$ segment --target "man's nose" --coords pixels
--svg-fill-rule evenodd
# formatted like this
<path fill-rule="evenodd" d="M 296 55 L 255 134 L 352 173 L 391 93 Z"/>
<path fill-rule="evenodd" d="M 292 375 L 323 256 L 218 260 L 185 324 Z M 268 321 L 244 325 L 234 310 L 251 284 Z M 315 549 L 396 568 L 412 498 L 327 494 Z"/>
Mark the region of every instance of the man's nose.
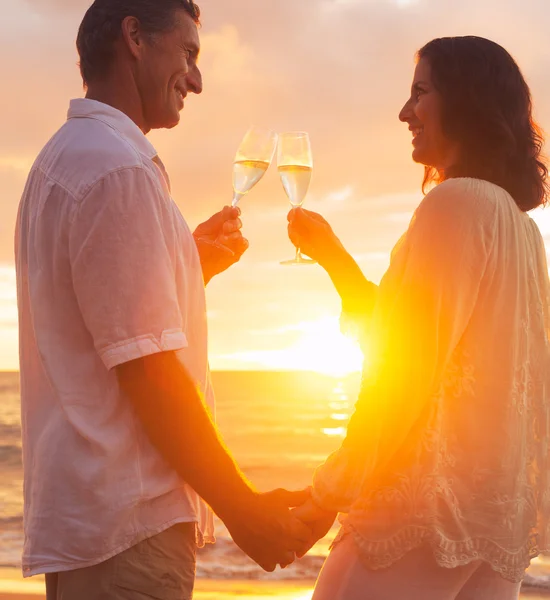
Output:
<path fill-rule="evenodd" d="M 203 84 L 201 70 L 195 65 L 190 69 L 187 75 L 187 79 L 188 89 L 189 90 L 196 94 L 202 93 L 203 89 Z"/>

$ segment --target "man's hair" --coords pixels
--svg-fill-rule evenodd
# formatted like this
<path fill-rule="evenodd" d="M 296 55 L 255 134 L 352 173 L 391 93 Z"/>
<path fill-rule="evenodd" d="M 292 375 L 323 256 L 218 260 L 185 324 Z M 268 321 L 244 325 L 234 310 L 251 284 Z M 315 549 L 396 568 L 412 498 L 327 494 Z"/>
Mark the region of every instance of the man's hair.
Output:
<path fill-rule="evenodd" d="M 176 11 L 183 10 L 187 12 L 198 25 L 200 21 L 200 8 L 191 0 L 95 0 L 86 13 L 79 29 L 77 40 L 77 48 L 80 59 L 79 66 L 84 83 L 87 87 L 90 82 L 103 76 L 108 72 L 114 56 L 114 43 L 121 35 L 121 26 L 124 19 L 131 16 L 138 20 L 144 32 L 152 37 L 156 34 L 172 31 L 176 24 Z"/>
<path fill-rule="evenodd" d="M 459 144 L 460 152 L 458 162 L 445 172 L 443 178 L 468 177 L 483 179 L 493 183 L 508 191 L 522 211 L 528 211 L 545 203 L 548 191 L 548 170 L 542 155 L 543 135 L 533 119 L 530 90 L 517 64 L 506 50 L 490 40 L 473 36 L 434 39 L 418 52 L 419 59 L 426 59 L 430 65 L 434 84 L 442 98 L 442 122 L 444 134 Z M 424 185 L 441 180 L 441 174 L 432 167 L 426 167 Z"/>

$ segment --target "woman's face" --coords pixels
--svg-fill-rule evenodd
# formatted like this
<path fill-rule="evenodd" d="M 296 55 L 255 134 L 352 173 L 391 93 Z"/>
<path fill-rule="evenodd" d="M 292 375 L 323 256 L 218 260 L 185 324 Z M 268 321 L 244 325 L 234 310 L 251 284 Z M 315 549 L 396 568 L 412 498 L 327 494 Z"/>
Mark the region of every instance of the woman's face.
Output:
<path fill-rule="evenodd" d="M 458 157 L 458 150 L 457 145 L 444 136 L 442 125 L 442 98 L 432 82 L 430 63 L 425 59 L 421 59 L 416 66 L 411 92 L 411 96 L 400 112 L 399 119 L 408 124 L 413 136 L 413 152 L 412 156 L 414 161 L 435 168 L 440 171 L 452 166 Z"/>

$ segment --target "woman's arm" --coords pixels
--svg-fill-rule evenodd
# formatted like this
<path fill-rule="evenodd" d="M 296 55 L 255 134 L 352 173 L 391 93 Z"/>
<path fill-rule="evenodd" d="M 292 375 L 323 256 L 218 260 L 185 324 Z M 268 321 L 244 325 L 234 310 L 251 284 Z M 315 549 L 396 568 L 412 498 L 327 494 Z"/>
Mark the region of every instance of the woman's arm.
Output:
<path fill-rule="evenodd" d="M 373 348 L 365 371 L 362 390 L 343 445 L 315 473 L 313 499 L 323 509 L 347 512 L 361 494 L 407 442 L 408 436 L 437 390 L 446 364 L 460 340 L 473 312 L 493 242 L 494 206 L 491 198 L 480 197 L 472 183 L 459 180 L 451 180 L 440 185 L 427 196 L 418 210 L 400 250 L 395 254 L 389 269 L 381 283 L 376 313 L 371 329 Z"/>
<path fill-rule="evenodd" d="M 358 319 L 366 319 L 371 316 L 377 297 L 378 286 L 367 279 L 352 256 L 342 247 L 320 264 L 327 272 L 342 300 L 342 311 L 349 316 L 356 315 Z"/>
<path fill-rule="evenodd" d="M 342 300 L 342 308 L 344 329 L 356 329 L 360 339 L 372 314 L 377 297 L 378 286 L 367 280 L 357 263 L 344 247 L 326 220 L 319 214 L 302 209 L 293 209 L 288 216 L 289 224 L 288 228 L 290 240 L 307 255 L 314 259 L 326 270 Z"/>

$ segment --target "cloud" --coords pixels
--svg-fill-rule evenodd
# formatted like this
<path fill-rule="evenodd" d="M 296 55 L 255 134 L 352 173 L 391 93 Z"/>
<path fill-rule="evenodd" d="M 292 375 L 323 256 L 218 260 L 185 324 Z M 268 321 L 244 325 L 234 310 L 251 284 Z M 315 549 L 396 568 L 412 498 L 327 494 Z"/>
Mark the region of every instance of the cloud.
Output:
<path fill-rule="evenodd" d="M 315 168 L 306 208 L 322 211 L 371 279 L 378 281 L 386 265 L 389 251 L 406 226 L 408 217 L 419 201 L 422 169 L 412 163 L 410 134 L 396 117 L 408 94 L 416 50 L 430 39 L 445 35 L 478 34 L 498 41 L 516 57 L 532 88 L 538 120 L 550 132 L 550 45 L 547 34 L 550 6 L 547 0 L 461 0 L 416 0 L 363 0 L 340 2 L 324 0 L 279 0 L 275 2 L 202 0 L 203 26 L 201 30 L 204 94 L 188 99 L 179 128 L 150 135 L 170 171 L 175 199 L 192 225 L 224 206 L 231 197 L 231 165 L 240 138 L 252 123 L 280 130 L 308 130 L 312 140 Z M 0 104 L 3 120 L 0 138 L 0 263 L 13 261 L 12 239 L 17 206 L 25 181 L 27 169 L 46 141 L 64 122 L 69 99 L 82 94 L 75 47 L 76 32 L 90 0 L 26 0 L 0 3 L 0 65 L 3 87 Z M 292 256 L 293 249 L 286 235 L 286 216 L 289 206 L 274 169 L 242 202 L 243 222 L 252 247 L 240 264 L 208 286 L 209 309 L 214 316 L 211 345 L 215 356 L 258 347 L 258 337 L 246 332 L 265 328 L 266 320 L 272 327 L 339 314 L 340 302 L 326 274 L 318 266 L 298 271 L 278 266 L 279 261 Z M 267 337 L 263 349 L 269 351 L 273 340 Z"/>
<path fill-rule="evenodd" d="M 92 4 L 91 0 L 23 0 L 23 2 L 33 14 L 37 14 L 48 17 L 52 19 L 57 19 L 61 16 L 83 16 L 85 12 Z"/>
<path fill-rule="evenodd" d="M 536 10 L 542 15 L 550 12 L 543 0 L 533 0 L 533 11 L 526 11 L 520 0 L 508 2 L 464 0 L 459 11 L 452 0 L 423 0 L 400 7 L 395 0 L 377 0 L 339 3 L 322 0 L 285 0 L 274 2 L 205 0 L 201 4 L 204 26 L 201 30 L 205 87 L 203 97 L 190 99 L 178 130 L 152 135 L 171 171 L 175 189 L 183 204 L 198 218 L 215 208 L 226 193 L 229 164 L 244 130 L 253 122 L 279 129 L 307 129 L 311 133 L 317 167 L 315 178 L 321 189 L 353 187 L 360 193 L 379 193 L 409 189 L 418 184 L 420 172 L 410 161 L 410 139 L 407 130 L 397 121 L 397 114 L 407 95 L 415 50 L 433 36 L 476 32 L 499 40 L 516 55 L 533 85 L 538 114 L 543 124 L 550 123 L 550 84 L 546 76 L 550 60 L 544 19 L 535 18 Z M 14 63 L 5 41 L 0 41 L 0 66 L 12 91 L 0 98 L 0 111 L 15 116 L 4 126 L 4 145 L 25 158 L 34 155 L 52 132 L 63 122 L 68 98 L 81 93 L 74 42 L 77 26 L 89 3 L 70 0 L 26 0 L 27 18 L 20 7 L 20 31 L 25 33 L 33 22 L 33 46 L 20 34 Z M 190 208 L 188 199 L 201 197 L 200 207 Z M 0 25 L 0 33 L 10 33 Z"/>

